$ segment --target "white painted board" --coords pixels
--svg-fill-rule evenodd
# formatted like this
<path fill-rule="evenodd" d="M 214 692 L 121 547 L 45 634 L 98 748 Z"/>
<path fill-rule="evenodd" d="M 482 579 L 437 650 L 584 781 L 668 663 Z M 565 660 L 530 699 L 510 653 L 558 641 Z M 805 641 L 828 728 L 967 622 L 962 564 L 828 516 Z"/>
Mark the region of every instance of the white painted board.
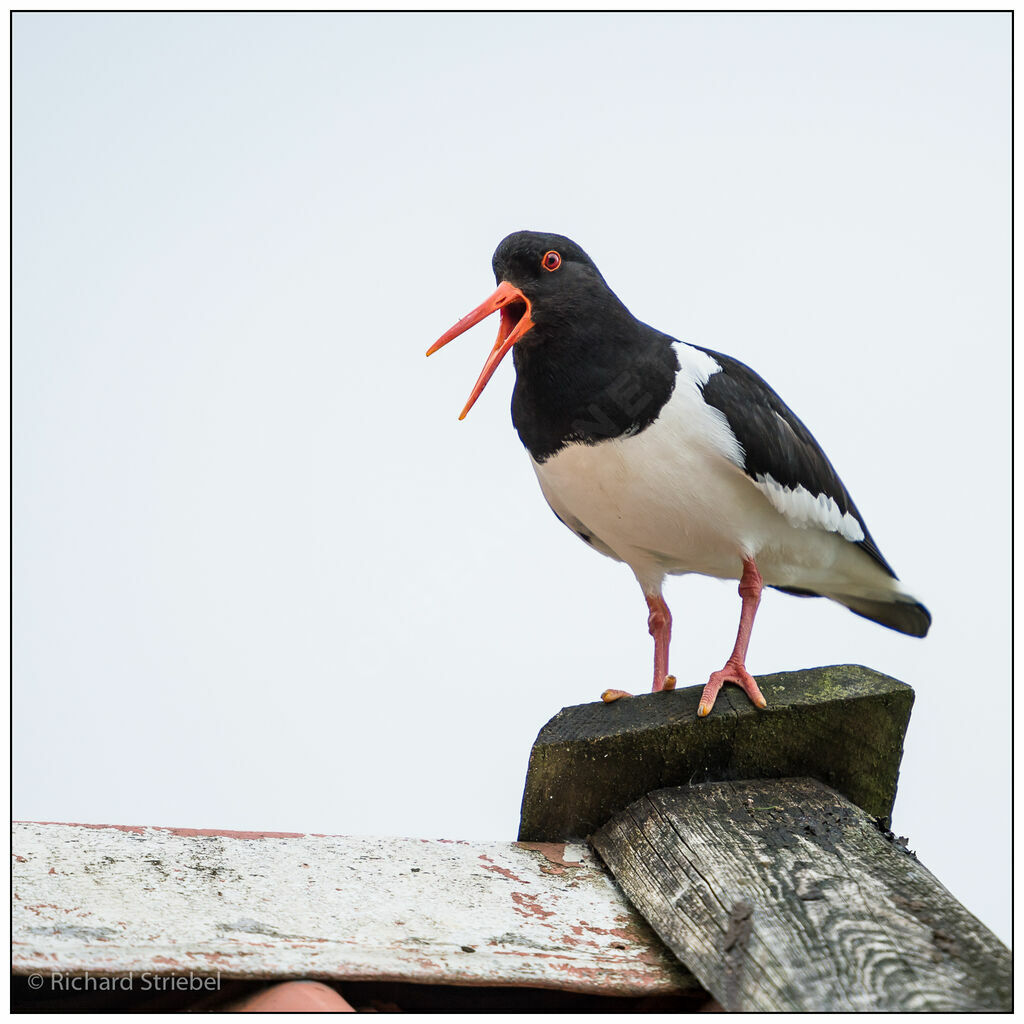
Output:
<path fill-rule="evenodd" d="M 303 977 L 336 980 L 384 980 L 439 984 L 532 986 L 611 995 L 642 995 L 696 989 L 697 984 L 626 901 L 614 882 L 586 846 L 224 832 L 152 827 L 21 823 L 13 825 L 13 971 L 18 974 L 52 971 L 121 974 L 133 972 L 217 974 L 235 978 Z"/>

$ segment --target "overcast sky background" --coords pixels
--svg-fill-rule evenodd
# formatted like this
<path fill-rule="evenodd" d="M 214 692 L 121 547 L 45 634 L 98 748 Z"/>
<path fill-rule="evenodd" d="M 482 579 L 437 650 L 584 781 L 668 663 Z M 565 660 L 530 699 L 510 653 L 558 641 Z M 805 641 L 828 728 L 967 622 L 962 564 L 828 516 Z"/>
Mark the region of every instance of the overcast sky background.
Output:
<path fill-rule="evenodd" d="M 529 750 L 539 728 L 562 707 L 595 700 L 605 687 L 649 688 L 652 656 L 645 602 L 629 570 L 588 550 L 548 510 L 508 416 L 514 369 L 507 359 L 465 422 L 456 420 L 498 328 L 490 320 L 427 361 L 424 349 L 494 288 L 489 257 L 504 234 L 522 228 L 563 232 L 581 243 L 634 314 L 670 334 L 741 358 L 765 377 L 815 433 L 839 470 L 887 559 L 935 616 L 930 637 L 910 640 L 825 603 L 765 592 L 747 662 L 754 674 L 857 661 L 910 683 L 916 694 L 893 823 L 926 865 L 1005 941 L 1010 938 L 1010 15 L 16 15 L 14 19 L 14 817 L 21 819 L 452 838 L 514 839 Z M 675 624 L 671 666 L 682 684 L 701 683 L 730 653 L 740 610 L 735 585 L 692 576 L 667 583 Z"/>

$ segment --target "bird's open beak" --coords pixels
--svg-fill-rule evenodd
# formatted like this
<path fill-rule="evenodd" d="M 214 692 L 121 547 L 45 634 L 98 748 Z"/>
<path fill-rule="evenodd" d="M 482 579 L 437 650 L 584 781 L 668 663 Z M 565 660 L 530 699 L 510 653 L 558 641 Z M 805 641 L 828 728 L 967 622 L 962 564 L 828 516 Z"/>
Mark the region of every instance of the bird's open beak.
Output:
<path fill-rule="evenodd" d="M 427 350 L 427 357 L 496 311 L 500 311 L 501 316 L 497 339 L 486 361 L 459 419 L 464 419 L 484 388 L 500 362 L 518 340 L 534 326 L 531 316 L 531 303 L 521 290 L 508 282 L 502 282 L 491 296 L 475 309 L 457 322 Z"/>

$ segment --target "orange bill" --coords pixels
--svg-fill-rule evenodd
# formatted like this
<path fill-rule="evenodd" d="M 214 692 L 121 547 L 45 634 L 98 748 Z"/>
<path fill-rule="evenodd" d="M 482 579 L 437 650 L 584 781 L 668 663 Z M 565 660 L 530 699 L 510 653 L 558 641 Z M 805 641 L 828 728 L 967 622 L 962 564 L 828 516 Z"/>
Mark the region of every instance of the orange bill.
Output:
<path fill-rule="evenodd" d="M 459 419 L 464 419 L 504 357 L 518 340 L 534 326 L 531 316 L 531 304 L 521 290 L 508 282 L 502 282 L 491 296 L 475 309 L 462 318 L 438 339 L 427 351 L 428 356 L 496 311 L 500 311 L 501 316 L 497 339 L 486 361 Z"/>

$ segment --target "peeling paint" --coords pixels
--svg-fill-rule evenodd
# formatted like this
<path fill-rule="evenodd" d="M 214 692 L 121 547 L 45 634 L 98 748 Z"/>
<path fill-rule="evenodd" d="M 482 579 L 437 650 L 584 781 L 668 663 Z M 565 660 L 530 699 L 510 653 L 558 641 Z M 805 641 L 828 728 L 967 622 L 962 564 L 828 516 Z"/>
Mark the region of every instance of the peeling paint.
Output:
<path fill-rule="evenodd" d="M 538 901 L 538 896 L 526 893 L 518 892 L 512 892 L 511 897 L 520 913 L 528 915 L 533 915 L 542 919 L 548 918 L 554 916 L 554 912 L 545 910 Z"/>
<path fill-rule="evenodd" d="M 239 839 L 261 839 L 304 838 L 306 834 L 287 832 L 266 832 L 223 830 L 197 829 L 163 826 L 146 826 L 82 823 L 38 822 L 17 822 L 13 824 L 27 824 L 96 829 L 111 829 L 143 836 L 152 831 L 164 832 L 184 837 L 221 837 Z"/>
<path fill-rule="evenodd" d="M 41 969 L 116 974 L 149 971 L 167 974 L 190 970 L 240 978 L 315 977 L 331 980 L 390 980 L 432 984 L 527 986 L 634 995 L 685 991 L 697 985 L 630 907 L 589 849 L 581 844 L 533 844 L 216 832 L 212 830 L 23 824 L 13 827 L 12 970 L 25 975 Z"/>
<path fill-rule="evenodd" d="M 504 877 L 521 884 L 530 884 L 515 874 L 509 869 L 496 864 L 485 854 L 480 854 L 479 859 L 485 862 L 484 869 L 498 874 Z"/>
<path fill-rule="evenodd" d="M 185 954 L 191 957 L 203 958 L 212 963 L 226 963 L 230 962 L 230 958 L 227 954 L 219 952 L 198 951 Z"/>
<path fill-rule="evenodd" d="M 114 825 L 79 823 L 41 822 L 14 822 L 14 825 L 27 824 L 94 829 L 112 829 L 125 832 L 140 834 L 145 834 L 147 828 L 143 826 Z"/>
<path fill-rule="evenodd" d="M 521 842 L 517 842 L 518 847 L 540 853 L 548 862 L 548 866 L 541 866 L 541 871 L 548 874 L 563 875 L 567 868 L 579 868 L 582 862 L 565 860 L 565 843 Z"/>

